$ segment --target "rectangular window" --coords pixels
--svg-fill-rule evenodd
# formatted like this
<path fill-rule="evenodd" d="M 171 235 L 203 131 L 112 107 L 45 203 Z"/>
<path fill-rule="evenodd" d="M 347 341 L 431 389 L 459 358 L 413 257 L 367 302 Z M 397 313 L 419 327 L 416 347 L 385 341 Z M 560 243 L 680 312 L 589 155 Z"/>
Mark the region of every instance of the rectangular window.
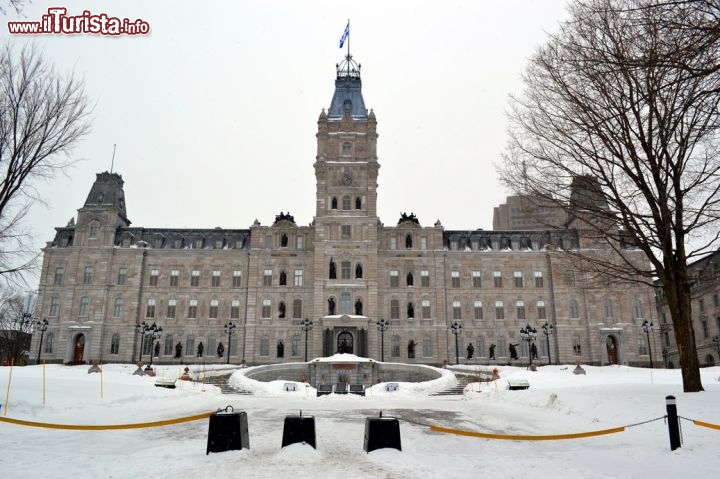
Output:
<path fill-rule="evenodd" d="M 495 304 L 496 320 L 504 320 L 504 306 L 503 301 L 496 301 Z"/>
<path fill-rule="evenodd" d="M 460 286 L 460 272 L 458 271 L 452 271 L 451 274 L 451 287 L 455 288 L 459 288 Z"/>
<path fill-rule="evenodd" d="M 342 261 L 341 264 L 341 279 L 351 279 L 351 263 L 348 261 Z"/>
<path fill-rule="evenodd" d="M 293 318 L 296 319 L 301 319 L 302 317 L 302 300 L 296 298 L 293 302 Z"/>
<path fill-rule="evenodd" d="M 430 282 L 429 271 L 427 270 L 422 270 L 421 273 L 421 286 L 424 287 L 430 287 Z"/>
<path fill-rule="evenodd" d="M 179 270 L 171 270 L 170 275 L 170 280 L 169 284 L 171 287 L 176 286 L 178 286 L 179 282 Z"/>
<path fill-rule="evenodd" d="M 219 301 L 216 299 L 212 299 L 210 302 L 209 313 L 208 315 L 210 319 L 218 319 Z"/>
<path fill-rule="evenodd" d="M 231 319 L 239 319 L 240 315 L 240 301 L 238 300 L 232 300 L 231 303 L 230 315 Z"/>
<path fill-rule="evenodd" d="M 154 299 L 148 299 L 146 310 L 146 317 L 149 318 L 154 318 L 155 316 L 155 312 L 156 300 Z"/>
<path fill-rule="evenodd" d="M 709 331 L 708 324 L 707 320 L 702 320 L 701 323 L 702 328 L 703 332 L 704 338 L 708 338 L 709 336 Z"/>
<path fill-rule="evenodd" d="M 262 303 L 262 308 L 261 317 L 267 319 L 271 318 L 271 304 L 272 304 L 270 299 L 264 299 Z"/>
<path fill-rule="evenodd" d="M 304 246 L 303 241 L 303 236 L 297 236 L 296 239 L 296 249 L 299 250 L 303 250 Z"/>
<path fill-rule="evenodd" d="M 223 240 L 215 240 L 214 245 L 214 249 L 223 249 L 224 243 L 223 245 Z"/>
<path fill-rule="evenodd" d="M 92 284 L 93 274 L 93 267 L 91 266 L 86 266 L 84 270 L 84 278 L 83 280 L 84 284 Z"/>
<path fill-rule="evenodd" d="M 200 271 L 198 270 L 192 270 L 191 275 L 191 287 L 195 287 L 199 286 L 200 278 Z"/>
<path fill-rule="evenodd" d="M 117 284 L 120 285 L 125 285 L 127 281 L 127 268 L 123 267 L 118 269 Z"/>
<path fill-rule="evenodd" d="M 604 303 L 604 307 L 605 317 L 608 318 L 614 318 L 613 304 L 611 299 L 609 298 L 605 298 Z"/>
<path fill-rule="evenodd" d="M 480 301 L 475 301 L 474 304 L 474 319 L 477 320 L 482 320 L 484 319 L 483 314 L 483 309 L 482 302 Z"/>
<path fill-rule="evenodd" d="M 235 287 L 241 287 L 242 279 L 242 275 L 240 270 L 236 270 L 234 271 L 233 272 L 233 279 L 232 286 Z"/>
<path fill-rule="evenodd" d="M 534 274 L 534 283 L 536 288 L 543 288 L 544 286 L 544 282 L 543 275 L 542 271 L 535 271 Z"/>
<path fill-rule="evenodd" d="M 58 297 L 52 297 L 49 311 L 48 315 L 52 317 L 57 317 L 59 312 L 60 302 L 60 298 Z"/>
<path fill-rule="evenodd" d="M 518 288 L 522 288 L 523 286 L 523 276 L 522 272 L 518 271 L 515 271 L 513 275 L 514 275 L 514 279 L 515 287 Z"/>
<path fill-rule="evenodd" d="M 502 288 L 503 284 L 502 277 L 502 273 L 499 271 L 494 271 L 493 274 L 493 284 L 495 288 Z"/>
<path fill-rule="evenodd" d="M 221 283 L 221 271 L 219 270 L 214 270 L 212 271 L 211 282 L 211 286 L 214 287 L 219 287 Z"/>
<path fill-rule="evenodd" d="M 426 357 L 432 357 L 433 353 L 432 340 L 430 337 L 425 337 L 423 340 L 423 356 Z"/>
<path fill-rule="evenodd" d="M 431 319 L 431 304 L 429 300 L 422 300 L 421 304 L 422 308 L 422 319 Z"/>
<path fill-rule="evenodd" d="M 546 306 L 544 301 L 540 300 L 537 303 L 537 314 L 538 320 L 545 320 L 547 319 L 546 312 Z"/>
<path fill-rule="evenodd" d="M 393 250 L 397 249 L 397 241 L 396 237 L 391 237 L 390 240 L 390 249 Z"/>
<path fill-rule="evenodd" d="M 454 320 L 458 320 L 462 319 L 462 310 L 460 301 L 453 301 L 452 306 L 452 315 Z"/>
<path fill-rule="evenodd" d="M 151 269 L 150 271 L 149 284 L 151 286 L 157 286 L 158 284 L 159 273 L 159 269 Z"/>
<path fill-rule="evenodd" d="M 399 287 L 399 274 L 397 270 L 391 270 L 390 273 L 390 287 L 394 287 L 395 288 Z"/>
<path fill-rule="evenodd" d="M 301 269 L 296 269 L 294 275 L 294 283 L 295 287 L 302 287 L 303 285 L 303 270 Z"/>
<path fill-rule="evenodd" d="M 343 314 L 351 314 L 351 294 L 348 292 L 343 292 L 341 295 L 341 308 L 340 312 Z"/>
<path fill-rule="evenodd" d="M 524 301 L 520 300 L 519 299 L 516 303 L 516 316 L 517 320 L 523 321 L 526 320 L 525 307 Z"/>
<path fill-rule="evenodd" d="M 174 299 L 170 299 L 168 300 L 167 313 L 167 318 L 175 318 L 176 316 L 176 300 Z"/>
<path fill-rule="evenodd" d="M 341 238 L 345 240 L 351 238 L 351 225 L 341 225 Z"/>
<path fill-rule="evenodd" d="M 391 300 L 391 304 L 390 317 L 392 319 L 399 319 L 400 315 L 400 308 L 399 301 L 397 300 Z"/>
<path fill-rule="evenodd" d="M 425 250 L 427 249 L 427 237 L 421 237 L 420 240 L 420 249 Z"/>
<path fill-rule="evenodd" d="M 55 269 L 54 280 L 54 284 L 57 285 L 61 285 L 63 284 L 64 276 L 64 267 L 59 267 Z"/>
<path fill-rule="evenodd" d="M 191 299 L 189 303 L 188 312 L 188 318 L 189 318 L 193 319 L 197 317 L 197 300 L 193 299 Z"/>
<path fill-rule="evenodd" d="M 478 288 L 482 287 L 482 283 L 481 272 L 479 271 L 473 271 L 472 273 L 472 277 L 473 287 Z"/>
<path fill-rule="evenodd" d="M 118 296 L 115 300 L 113 312 L 113 317 L 120 317 L 122 316 L 123 308 L 123 298 Z"/>
<path fill-rule="evenodd" d="M 85 296 L 86 297 L 82 297 L 81 296 L 79 309 L 78 316 L 82 317 L 86 317 L 88 314 L 89 302 L 89 298 Z"/>
<path fill-rule="evenodd" d="M 263 281 L 263 286 L 272 286 L 272 270 L 264 270 Z"/>

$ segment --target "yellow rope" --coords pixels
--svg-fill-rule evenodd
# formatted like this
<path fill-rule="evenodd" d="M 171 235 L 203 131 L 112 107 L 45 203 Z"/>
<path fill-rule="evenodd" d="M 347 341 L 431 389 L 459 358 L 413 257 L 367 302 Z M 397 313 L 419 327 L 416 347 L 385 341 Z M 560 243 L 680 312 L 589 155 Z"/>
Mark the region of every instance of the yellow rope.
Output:
<path fill-rule="evenodd" d="M 193 421 L 207 418 L 214 412 L 208 412 L 200 414 L 179 418 L 166 420 L 142 423 L 128 424 L 102 425 L 80 425 L 44 423 L 7 418 L 0 418 L 0 422 L 4 422 L 18 425 L 45 428 L 71 430 L 108 430 L 131 429 L 155 427 L 163 426 Z"/>
<path fill-rule="evenodd" d="M 436 426 L 429 427 L 432 431 L 451 434 L 491 439 L 526 441 L 557 440 L 572 439 L 611 434 L 622 432 L 625 430 L 625 426 L 608 429 L 581 433 L 551 435 L 540 435 L 536 436 L 522 435 L 514 435 L 496 434 L 476 432 L 453 429 Z"/>
<path fill-rule="evenodd" d="M 714 424 L 709 423 L 696 420 L 691 421 L 696 425 L 699 426 L 714 429 L 720 430 L 720 425 Z"/>

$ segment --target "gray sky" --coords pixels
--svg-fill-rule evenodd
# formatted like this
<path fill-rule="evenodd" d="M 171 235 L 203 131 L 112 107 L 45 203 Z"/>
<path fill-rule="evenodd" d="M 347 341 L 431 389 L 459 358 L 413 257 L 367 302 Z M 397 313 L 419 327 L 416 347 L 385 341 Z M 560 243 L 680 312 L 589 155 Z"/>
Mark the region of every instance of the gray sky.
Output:
<path fill-rule="evenodd" d="M 414 212 L 425 227 L 439 219 L 446 229 L 492 228 L 492 210 L 507 194 L 498 182 L 494 167 L 505 146 L 507 95 L 521 89 L 519 78 L 528 58 L 564 16 L 565 0 L 445 1 L 327 1 L 323 0 L 221 1 L 34 1 L 25 9 L 26 20 L 40 20 L 49 6 L 63 6 L 76 16 L 85 9 L 114 16 L 143 19 L 150 24 L 151 34 L 134 36 L 66 35 L 13 36 L 13 42 L 35 41 L 63 72 L 72 70 L 85 77 L 90 98 L 95 104 L 93 130 L 72 154 L 81 161 L 63 176 L 37 186 L 48 205 L 35 205 L 29 219 L 40 247 L 54 236 L 54 226 L 64 226 L 82 205 L 97 172 L 110 170 L 113 144 L 117 144 L 115 170 L 124 177 L 128 215 L 134 226 L 158 227 L 247 228 L 256 219 L 269 225 L 279 211 L 290 211 L 299 225 L 308 225 L 314 216 L 316 122 L 322 108 L 327 108 L 333 95 L 335 67 L 346 51 L 337 47 L 348 18 L 351 22 L 351 53 L 362 66 L 364 103 L 377 114 L 379 163 L 378 213 L 382 222 L 393 226 L 402 211 Z M 7 14 L 5 20 L 17 20 L 16 14 Z M 10 36 L 4 25 L 1 36 Z"/>

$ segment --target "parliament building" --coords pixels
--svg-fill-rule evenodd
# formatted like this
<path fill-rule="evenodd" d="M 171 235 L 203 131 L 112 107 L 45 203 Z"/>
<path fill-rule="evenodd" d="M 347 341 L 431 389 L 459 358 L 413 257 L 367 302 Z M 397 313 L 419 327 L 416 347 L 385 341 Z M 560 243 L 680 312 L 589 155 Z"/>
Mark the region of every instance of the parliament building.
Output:
<path fill-rule="evenodd" d="M 334 93 L 329 107 L 317 119 L 317 150 L 313 166 L 316 180 L 315 216 L 307 227 L 298 225 L 290 213 L 280 212 L 269 227 L 256 221 L 249 229 L 175 229 L 132 226 L 126 208 L 122 177 L 114 172 L 99 173 L 75 219 L 57 230 L 45 247 L 35 317 L 48 320 L 47 331 L 33 335 L 30 360 L 76 364 L 94 361 L 134 363 L 141 359 L 161 364 L 199 363 L 266 364 L 304 360 L 342 352 L 384 361 L 441 365 L 458 361 L 473 364 L 528 364 L 532 350 L 537 352 L 535 363 L 648 364 L 649 352 L 641 322 L 656 320 L 654 292 L 651 287 L 622 285 L 574 269 L 566 252 L 599 247 L 571 220 L 549 230 L 525 217 L 513 196 L 494 213 L 504 219 L 491 230 L 445 230 L 440 222 L 425 226 L 415 214 L 402 214 L 395 225 L 385 226 L 377 215 L 379 169 L 376 113 L 366 108 L 361 89 L 360 69 L 349 54 L 337 68 Z M 524 341 L 519 330 L 529 326 L 538 336 Z M 511 345 L 515 346 L 519 359 L 511 358 Z M 150 335 L 153 323 L 160 334 Z M 578 181 L 580 191 L 588 181 Z"/>

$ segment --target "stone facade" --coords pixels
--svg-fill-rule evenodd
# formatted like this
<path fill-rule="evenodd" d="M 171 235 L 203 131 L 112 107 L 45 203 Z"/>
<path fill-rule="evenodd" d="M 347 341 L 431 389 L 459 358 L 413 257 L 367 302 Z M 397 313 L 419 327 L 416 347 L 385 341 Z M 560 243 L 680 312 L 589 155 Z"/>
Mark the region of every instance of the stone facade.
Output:
<path fill-rule="evenodd" d="M 643 364 L 646 360 L 637 346 L 643 320 L 652 316 L 655 306 L 652 288 L 615 285 L 574 268 L 565 251 L 587 248 L 588 239 L 577 229 L 494 231 L 448 231 L 439 223 L 423 227 L 414 214 L 403 214 L 396 225 L 385 226 L 377 216 L 378 140 L 376 115 L 363 107 L 359 67 L 349 57 L 339 66 L 331 108 L 319 114 L 317 135 L 315 216 L 309 226 L 298 226 L 291 214 L 280 213 L 270 227 L 257 222 L 248 229 L 166 229 L 131 227 L 126 213 L 122 177 L 115 173 L 99 173 L 84 206 L 78 210 L 77 221 L 56 229 L 55 238 L 45 247 L 36 314 L 50 322 L 43 346 L 43 360 L 68 363 L 95 360 L 132 363 L 140 358 L 142 337 L 135 326 L 154 323 L 164 328 L 158 342 L 144 341 L 142 357 L 147 362 L 156 346 L 159 350 L 155 363 L 222 362 L 265 364 L 305 360 L 311 358 L 346 352 L 378 360 L 439 365 L 457 360 L 477 364 L 510 363 L 509 344 L 519 344 L 519 363 L 528 363 L 528 343 L 521 340 L 519 330 L 527 324 L 537 329 L 538 362 Z M 473 343 L 474 358 L 467 360 L 466 347 Z M 302 330 L 303 319 L 312 320 L 312 330 Z M 379 332 L 378 321 L 387 320 L 387 331 Z M 495 344 L 495 359 L 489 359 L 490 344 Z M 547 339 L 541 326 L 553 327 Z M 203 343 L 202 360 L 197 355 L 198 344 Z M 38 351 L 38 338 L 33 338 L 32 351 Z M 234 324 L 230 338 L 225 325 Z"/>

